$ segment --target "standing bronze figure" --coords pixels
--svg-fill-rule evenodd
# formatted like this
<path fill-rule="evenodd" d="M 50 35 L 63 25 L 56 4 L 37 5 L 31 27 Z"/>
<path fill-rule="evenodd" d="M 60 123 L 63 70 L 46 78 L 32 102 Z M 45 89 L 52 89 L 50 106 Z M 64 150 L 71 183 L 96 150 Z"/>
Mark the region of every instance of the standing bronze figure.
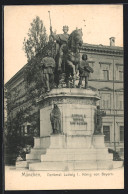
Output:
<path fill-rule="evenodd" d="M 88 82 L 90 72 L 91 73 L 93 73 L 93 69 L 90 67 L 88 62 L 87 61 L 87 55 L 84 53 L 82 56 L 82 61 L 80 63 L 79 68 L 78 66 L 79 71 L 79 75 L 80 77 L 78 85 L 80 89 L 81 85 L 82 87 L 82 81 L 84 77 L 85 79 L 85 89 L 89 88 L 88 87 Z"/>
<path fill-rule="evenodd" d="M 102 117 L 105 116 L 106 116 L 106 112 L 100 110 L 100 106 L 97 106 L 97 109 L 95 115 L 95 126 L 94 135 L 98 135 L 103 133 L 101 131 L 102 127 Z"/>
<path fill-rule="evenodd" d="M 55 61 L 52 57 L 48 56 L 46 57 L 44 57 L 41 62 L 42 71 L 43 75 L 42 78 L 43 76 L 43 80 L 45 83 L 47 92 L 48 91 L 50 91 L 50 83 L 53 84 L 54 82 L 54 73 L 55 65 Z"/>
<path fill-rule="evenodd" d="M 61 114 L 60 110 L 56 104 L 54 104 L 54 107 L 50 115 L 50 119 L 52 127 L 53 133 L 53 134 L 57 134 L 61 133 Z"/>

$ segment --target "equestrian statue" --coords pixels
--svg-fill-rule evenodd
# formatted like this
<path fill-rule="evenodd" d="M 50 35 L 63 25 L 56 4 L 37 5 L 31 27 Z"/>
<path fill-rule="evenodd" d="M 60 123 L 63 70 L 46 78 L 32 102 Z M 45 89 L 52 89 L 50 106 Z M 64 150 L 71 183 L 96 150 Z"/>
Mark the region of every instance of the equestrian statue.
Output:
<path fill-rule="evenodd" d="M 50 12 L 49 11 L 50 25 L 50 30 L 49 43 L 52 43 L 53 47 L 52 47 L 51 51 L 51 55 L 44 57 L 46 58 L 41 60 L 43 61 L 41 62 L 43 70 L 43 76 L 45 80 L 46 78 L 46 85 L 47 91 L 51 90 L 52 88 L 51 83 L 50 85 L 50 80 L 51 80 L 53 84 L 53 77 L 54 79 L 54 86 L 58 88 L 65 87 L 71 87 L 75 88 L 76 86 L 75 81 L 77 78 L 79 72 L 79 78 L 80 76 L 78 87 L 81 87 L 83 78 L 85 77 L 85 88 L 87 88 L 88 82 L 88 77 L 90 72 L 92 73 L 93 71 L 89 65 L 86 61 L 87 57 L 82 57 L 83 61 L 81 61 L 80 56 L 80 50 L 83 43 L 82 36 L 83 36 L 82 29 L 80 29 L 76 28 L 71 34 L 68 34 L 69 28 L 67 25 L 63 26 L 63 34 L 57 34 L 53 32 L 51 24 Z M 53 48 L 54 46 L 54 55 L 53 52 Z M 49 61 L 47 64 L 47 60 Z M 87 73 L 84 71 L 88 71 Z"/>
<path fill-rule="evenodd" d="M 62 34 L 57 34 L 57 35 L 52 32 L 52 28 L 50 28 L 51 30 L 51 35 L 56 42 L 56 54 L 55 58 L 56 64 L 56 68 L 57 78 L 59 79 L 58 82 L 60 81 L 60 78 L 63 73 L 65 73 L 65 79 L 68 85 L 69 76 L 70 77 L 72 77 L 73 81 L 73 87 L 75 87 L 75 82 L 76 76 L 78 72 L 78 68 L 80 61 L 80 55 L 79 50 L 82 45 L 83 42 L 82 37 L 82 29 L 78 29 L 74 30 L 69 36 L 68 31 L 69 30 L 68 26 L 63 26 L 63 29 L 64 33 Z"/>

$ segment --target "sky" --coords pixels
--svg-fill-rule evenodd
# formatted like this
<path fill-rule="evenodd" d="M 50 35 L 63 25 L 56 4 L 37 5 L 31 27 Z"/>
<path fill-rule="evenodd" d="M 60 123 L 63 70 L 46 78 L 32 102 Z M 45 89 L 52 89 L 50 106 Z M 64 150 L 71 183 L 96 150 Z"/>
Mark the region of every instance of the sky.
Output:
<path fill-rule="evenodd" d="M 109 46 L 109 37 L 115 37 L 115 46 L 123 46 L 123 5 L 51 5 L 31 6 L 5 6 L 4 9 L 4 82 L 6 83 L 13 76 L 27 63 L 27 59 L 24 52 L 23 47 L 23 43 L 24 37 L 27 37 L 27 34 L 30 27 L 30 24 L 37 15 L 43 22 L 49 36 L 50 31 L 49 28 L 50 26 L 49 15 L 48 11 L 50 11 L 51 16 L 51 20 L 53 31 L 56 30 L 56 33 L 62 33 L 62 29 L 63 25 L 69 25 L 69 34 L 77 28 L 82 28 L 83 34 L 83 39 L 84 43 L 93 44 L 100 44 Z"/>

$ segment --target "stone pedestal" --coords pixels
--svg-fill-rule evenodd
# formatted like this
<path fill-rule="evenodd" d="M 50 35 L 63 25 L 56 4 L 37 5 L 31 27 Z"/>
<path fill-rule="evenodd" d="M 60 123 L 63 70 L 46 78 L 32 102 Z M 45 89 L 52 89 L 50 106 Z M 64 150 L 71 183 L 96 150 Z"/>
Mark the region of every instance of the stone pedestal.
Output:
<path fill-rule="evenodd" d="M 64 134 L 69 135 L 92 135 L 94 131 L 94 114 L 96 107 L 96 101 L 100 99 L 98 95 L 94 92 L 92 90 L 88 90 L 75 88 L 69 89 L 71 88 L 62 88 L 60 89 L 54 89 L 50 92 L 48 94 L 45 98 L 39 100 L 38 102 L 40 106 L 40 135 L 41 137 L 48 136 L 52 133 L 52 128 L 50 120 L 50 114 L 53 108 L 54 104 L 55 102 L 59 108 L 61 112 L 61 127 Z"/>
<path fill-rule="evenodd" d="M 50 138 L 50 147 L 48 147 L 53 149 L 54 148 L 60 149 L 61 148 L 65 148 L 66 144 L 65 146 L 65 135 L 52 135 Z"/>
<path fill-rule="evenodd" d="M 44 99 L 40 98 L 38 102 L 40 106 L 40 137 L 34 139 L 34 147 L 31 151 L 31 153 L 26 155 L 27 163 L 30 170 L 68 170 L 103 169 L 112 169 L 112 154 L 109 154 L 107 149 L 104 144 L 104 135 L 94 135 L 94 116 L 96 108 L 96 103 L 100 98 L 94 91 L 90 90 L 81 89 L 73 88 L 74 89 L 66 88 L 61 89 L 54 89 L 47 94 Z M 63 133 L 63 135 L 59 134 L 55 134 L 51 135 L 53 131 L 50 120 L 50 114 L 53 108 L 55 102 L 60 109 L 61 115 L 61 130 Z"/>
<path fill-rule="evenodd" d="M 93 146 L 96 148 L 105 148 L 104 137 L 104 135 L 93 135 Z"/>
<path fill-rule="evenodd" d="M 70 136 L 66 136 L 66 147 L 69 148 L 83 148 L 88 149 L 86 148 L 91 148 L 92 142 L 92 136 L 90 135 L 68 135 Z"/>

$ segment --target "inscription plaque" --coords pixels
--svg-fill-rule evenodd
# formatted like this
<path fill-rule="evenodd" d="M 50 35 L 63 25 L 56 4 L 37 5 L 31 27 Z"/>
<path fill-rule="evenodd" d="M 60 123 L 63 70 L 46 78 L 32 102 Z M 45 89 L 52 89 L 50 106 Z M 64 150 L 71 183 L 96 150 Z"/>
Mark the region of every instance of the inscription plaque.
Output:
<path fill-rule="evenodd" d="M 88 123 L 85 121 L 86 115 L 84 114 L 72 114 L 71 117 L 72 117 L 72 121 L 70 121 L 70 125 L 85 125 Z"/>

